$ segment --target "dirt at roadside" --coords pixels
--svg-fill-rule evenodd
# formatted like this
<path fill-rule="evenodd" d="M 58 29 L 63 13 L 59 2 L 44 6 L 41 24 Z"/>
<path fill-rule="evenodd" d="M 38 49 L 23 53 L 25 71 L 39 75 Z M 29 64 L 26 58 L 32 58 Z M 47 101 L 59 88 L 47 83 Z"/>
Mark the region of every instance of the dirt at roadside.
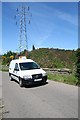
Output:
<path fill-rule="evenodd" d="M 2 110 L 3 108 L 2 103 L 2 99 L 0 97 L 0 120 L 2 119 Z"/>
<path fill-rule="evenodd" d="M 2 120 L 4 107 L 3 99 L 1 97 L 0 99 L 0 120 Z"/>

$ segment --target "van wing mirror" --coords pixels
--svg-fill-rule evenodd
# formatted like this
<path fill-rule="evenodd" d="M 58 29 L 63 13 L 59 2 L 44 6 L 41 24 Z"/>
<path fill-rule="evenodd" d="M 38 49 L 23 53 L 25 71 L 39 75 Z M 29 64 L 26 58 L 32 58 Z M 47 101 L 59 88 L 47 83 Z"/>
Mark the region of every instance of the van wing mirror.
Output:
<path fill-rule="evenodd" d="M 19 68 L 14 68 L 15 71 L 19 71 Z"/>

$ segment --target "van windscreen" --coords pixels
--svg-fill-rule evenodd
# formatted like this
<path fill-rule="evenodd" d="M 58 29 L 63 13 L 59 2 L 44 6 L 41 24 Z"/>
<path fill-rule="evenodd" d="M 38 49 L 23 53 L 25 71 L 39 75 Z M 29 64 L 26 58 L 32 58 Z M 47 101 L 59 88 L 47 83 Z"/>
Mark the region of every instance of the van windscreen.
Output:
<path fill-rule="evenodd" d="M 37 63 L 33 62 L 26 62 L 22 63 L 19 63 L 21 71 L 22 70 L 27 70 L 36 69 L 40 69 L 40 67 Z"/>

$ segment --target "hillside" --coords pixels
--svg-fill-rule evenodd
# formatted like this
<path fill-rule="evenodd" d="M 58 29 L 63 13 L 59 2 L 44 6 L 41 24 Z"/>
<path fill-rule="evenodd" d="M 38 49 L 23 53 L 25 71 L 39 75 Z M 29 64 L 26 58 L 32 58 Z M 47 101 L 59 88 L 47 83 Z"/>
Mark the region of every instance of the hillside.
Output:
<path fill-rule="evenodd" d="M 2 62 L 2 56 L 0 54 L 0 66 Z"/>
<path fill-rule="evenodd" d="M 50 48 L 52 49 L 46 48 L 40 48 L 38 49 L 34 49 L 36 50 L 29 51 L 28 58 L 30 58 L 37 62 L 42 68 L 68 68 L 73 69 L 75 65 L 76 59 L 76 51 L 72 50 L 57 49 Z M 7 58 L 1 63 L 8 65 L 11 59 L 10 58 L 11 55 L 13 55 L 15 59 L 16 53 L 9 51 L 7 53 L 2 56 L 4 56 Z M 26 50 L 22 51 L 22 55 L 25 55 L 25 51 Z"/>
<path fill-rule="evenodd" d="M 29 53 L 30 58 L 34 60 L 38 63 L 39 63 L 41 67 L 46 68 L 44 67 L 53 68 L 68 68 L 73 69 L 75 65 L 76 59 L 76 51 L 72 50 L 74 51 L 70 50 L 56 49 L 54 49 L 50 48 L 52 49 L 44 48 L 41 48 L 34 50 Z"/>
<path fill-rule="evenodd" d="M 2 58 L 1 54 L 0 57 L 0 70 L 1 70 Z"/>

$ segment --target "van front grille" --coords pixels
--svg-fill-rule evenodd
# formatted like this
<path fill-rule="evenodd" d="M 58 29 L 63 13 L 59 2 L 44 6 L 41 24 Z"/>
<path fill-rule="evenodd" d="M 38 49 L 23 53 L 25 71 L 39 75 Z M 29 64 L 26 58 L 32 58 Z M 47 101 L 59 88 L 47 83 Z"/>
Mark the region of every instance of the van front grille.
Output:
<path fill-rule="evenodd" d="M 34 79 L 38 79 L 42 78 L 42 74 L 34 74 L 36 75 L 32 75 L 33 80 Z"/>

